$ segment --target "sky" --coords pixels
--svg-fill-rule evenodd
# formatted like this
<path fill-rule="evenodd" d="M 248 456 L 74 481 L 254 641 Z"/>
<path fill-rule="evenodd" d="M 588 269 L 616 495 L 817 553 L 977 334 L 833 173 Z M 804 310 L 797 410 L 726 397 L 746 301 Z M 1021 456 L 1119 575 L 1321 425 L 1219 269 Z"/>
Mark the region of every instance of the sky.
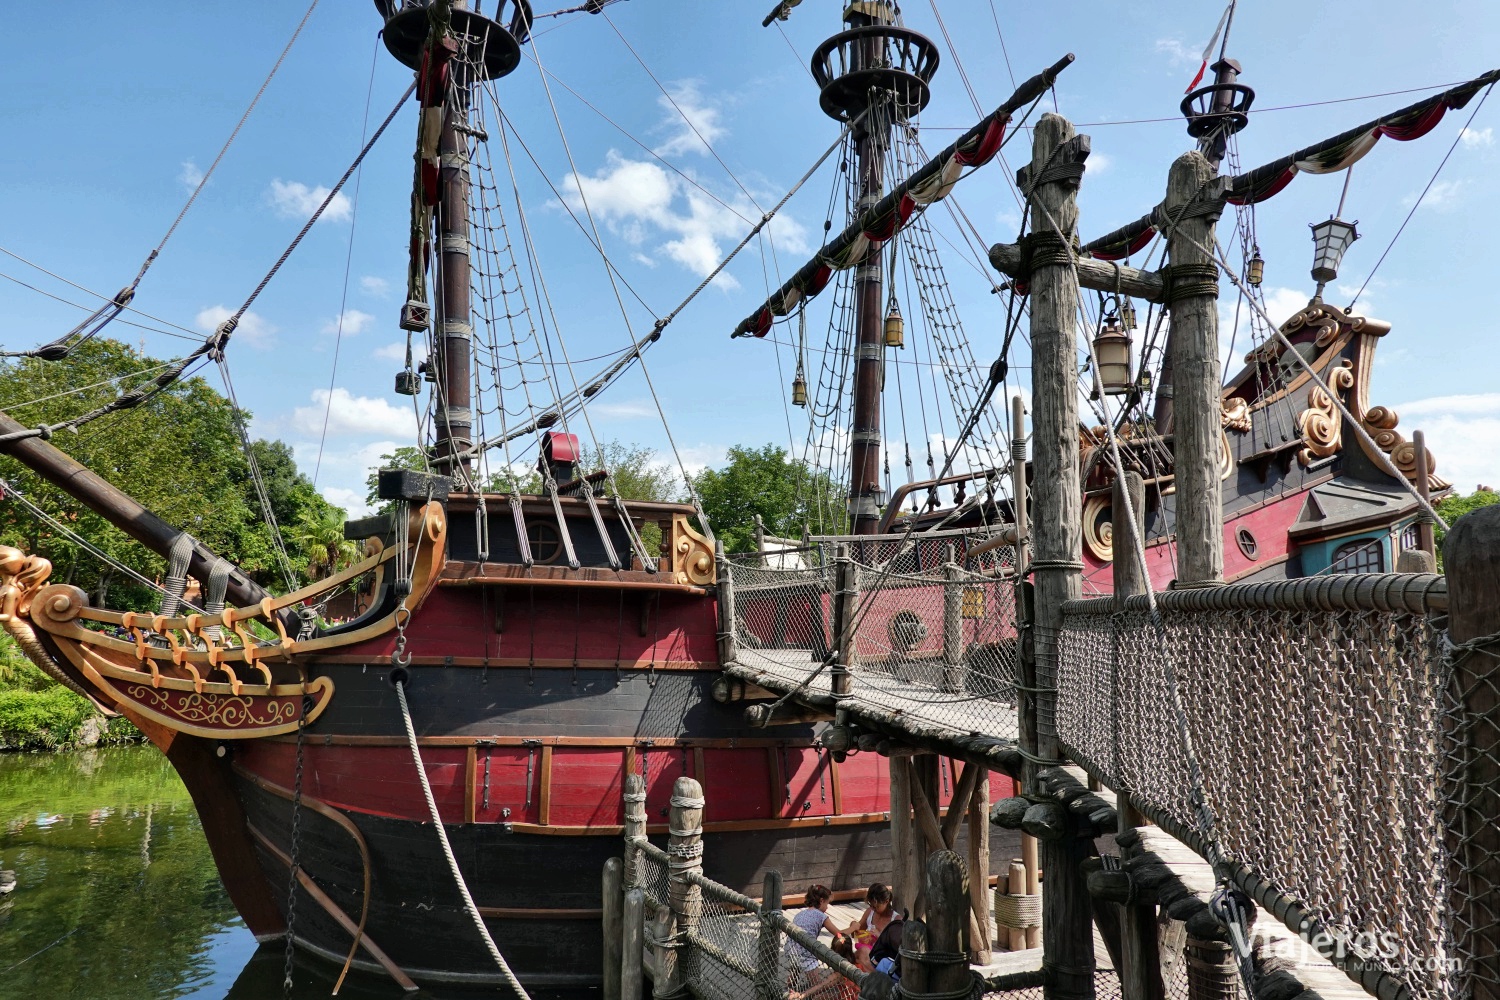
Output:
<path fill-rule="evenodd" d="M 601 14 L 542 18 L 516 72 L 495 85 L 514 132 L 511 163 L 561 337 L 582 374 L 676 307 L 837 138 L 806 67 L 814 47 L 841 26 L 834 0 L 804 0 L 784 25 L 760 27 L 771 1 L 621 0 Z M 12 37 L 48 40 L 7 54 L 0 152 L 0 249 L 0 269 L 0 343 L 13 350 L 52 340 L 133 276 L 215 157 L 306 10 L 305 3 L 209 4 L 164 0 L 150 7 L 84 0 L 58 10 L 30 3 L 7 13 Z M 1424 429 L 1439 472 L 1462 490 L 1500 483 L 1500 370 L 1488 251 L 1500 230 L 1500 103 L 1473 101 L 1419 142 L 1383 141 L 1352 170 L 1344 213 L 1361 231 L 1328 298 L 1341 305 L 1363 284 L 1358 310 L 1394 324 L 1379 348 L 1370 402 L 1397 410 L 1402 432 Z M 245 316 L 228 352 L 236 390 L 257 435 L 285 439 L 328 499 L 362 513 L 365 472 L 416 432 L 410 401 L 391 390 L 406 349 L 397 321 L 404 291 L 416 110 L 408 101 L 360 171 Z M 383 50 L 373 3 L 322 2 L 250 118 L 139 288 L 132 313 L 108 331 L 158 357 L 177 357 L 243 302 L 410 82 L 410 74 Z M 925 148 L 935 152 L 1011 93 L 1012 86 L 1070 51 L 1078 57 L 1056 85 L 1056 107 L 1093 140 L 1079 201 L 1084 241 L 1137 218 L 1161 199 L 1170 162 L 1191 145 L 1176 107 L 1223 8 L 1215 2 L 1024 4 L 1012 0 L 910 1 L 904 21 L 938 42 L 942 58 L 921 123 Z M 729 340 L 729 332 L 820 243 L 838 157 L 831 158 L 784 207 L 769 228 L 678 314 L 646 361 L 589 407 L 596 434 L 676 454 L 689 471 L 722 463 L 730 445 L 803 445 L 807 415 L 785 407 L 792 327 L 765 341 Z M 1229 46 L 1257 95 L 1251 125 L 1238 139 L 1239 164 L 1247 169 L 1430 94 L 1358 97 L 1459 82 L 1500 64 L 1500 7 L 1486 0 L 1433 0 L 1419 14 L 1394 0 L 1349 4 L 1266 1 L 1240 4 Z M 1310 224 L 1336 210 L 1345 175 L 1304 176 L 1255 211 L 1268 308 L 1279 321 L 1312 295 Z M 953 196 L 985 243 L 1015 240 L 1020 215 L 1005 176 L 1028 157 L 1024 131 L 998 161 L 964 180 Z M 944 264 L 975 357 L 985 366 L 999 350 L 1004 309 L 980 260 L 957 251 Z M 624 310 L 589 237 L 569 216 L 584 195 L 623 288 Z M 964 244 L 950 212 L 929 213 L 941 244 Z M 489 151 L 509 188 L 505 152 L 493 127 Z M 827 328 L 829 302 L 814 302 L 812 332 Z M 1023 383 L 1029 360 L 1020 342 L 1009 360 Z M 1411 222 L 1375 269 L 1408 213 Z"/>

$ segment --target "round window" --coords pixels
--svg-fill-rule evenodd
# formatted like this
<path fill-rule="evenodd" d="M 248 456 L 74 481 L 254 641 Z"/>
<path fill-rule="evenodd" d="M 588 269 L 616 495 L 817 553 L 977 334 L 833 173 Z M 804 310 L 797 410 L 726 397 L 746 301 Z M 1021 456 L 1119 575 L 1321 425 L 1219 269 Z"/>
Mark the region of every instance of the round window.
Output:
<path fill-rule="evenodd" d="M 1238 547 L 1244 556 L 1252 561 L 1258 560 L 1258 543 L 1254 535 L 1248 528 L 1241 527 L 1236 530 L 1235 536 Z"/>
<path fill-rule="evenodd" d="M 560 536 L 556 527 L 546 521 L 529 521 L 527 528 L 528 541 L 533 560 L 538 563 L 552 563 L 561 555 L 562 547 Z"/>
<path fill-rule="evenodd" d="M 894 648 L 903 652 L 909 651 L 920 645 L 927 637 L 928 627 L 916 613 L 910 610 L 902 610 L 891 618 L 888 625 L 889 637 Z"/>

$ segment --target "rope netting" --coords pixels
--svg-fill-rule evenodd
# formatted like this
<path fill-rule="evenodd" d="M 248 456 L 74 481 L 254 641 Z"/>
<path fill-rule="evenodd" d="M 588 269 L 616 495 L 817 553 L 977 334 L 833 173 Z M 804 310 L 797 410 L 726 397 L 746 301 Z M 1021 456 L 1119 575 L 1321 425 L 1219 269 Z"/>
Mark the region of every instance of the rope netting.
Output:
<path fill-rule="evenodd" d="M 1015 687 L 1018 641 L 1015 617 L 1014 549 L 1003 547 L 971 555 L 979 539 L 964 532 L 943 532 L 937 537 L 908 538 L 897 536 L 847 542 L 816 540 L 795 549 L 733 557 L 731 564 L 736 598 L 735 632 L 740 662 L 796 685 L 822 661 L 837 659 L 835 623 L 837 553 L 843 545 L 854 568 L 855 588 L 846 598 L 853 614 L 853 656 L 845 664 L 854 680 L 854 697 L 865 706 L 959 733 L 1014 734 L 1016 728 Z M 809 683 L 814 690 L 829 691 L 827 668 Z"/>
<path fill-rule="evenodd" d="M 1444 809 L 1455 793 L 1444 781 L 1454 749 L 1445 702 L 1448 670 L 1439 604 L 1410 583 L 1437 577 L 1364 576 L 1339 599 L 1326 601 L 1328 580 L 1281 583 L 1279 598 L 1254 585 L 1158 595 L 1159 617 L 1154 620 L 1142 597 L 1117 612 L 1112 598 L 1068 603 L 1060 642 L 1056 725 L 1069 754 L 1175 834 L 1197 832 L 1206 806 L 1227 861 L 1301 906 L 1315 935 L 1320 924 L 1329 939 L 1319 951 L 1386 971 L 1420 1000 L 1458 996 Z M 1202 802 L 1197 798 L 1167 686 L 1166 664 L 1174 664 L 1188 731 L 1202 774 Z M 1379 596 L 1383 586 L 1405 592 L 1398 601 Z"/>

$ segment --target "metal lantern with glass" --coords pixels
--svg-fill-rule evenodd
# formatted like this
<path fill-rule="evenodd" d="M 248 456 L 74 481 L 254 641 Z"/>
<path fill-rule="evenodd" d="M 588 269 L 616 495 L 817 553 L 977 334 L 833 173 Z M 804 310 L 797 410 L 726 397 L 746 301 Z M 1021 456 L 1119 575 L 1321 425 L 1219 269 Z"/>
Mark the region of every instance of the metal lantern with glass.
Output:
<path fill-rule="evenodd" d="M 1111 297 L 1109 310 L 1104 317 L 1099 332 L 1094 339 L 1093 345 L 1102 390 L 1105 395 L 1126 395 L 1134 389 L 1131 359 L 1132 341 L 1120 318 L 1120 298 Z"/>
<path fill-rule="evenodd" d="M 1356 230 L 1357 222 L 1351 223 L 1335 217 L 1311 225 L 1315 248 L 1314 261 L 1310 276 L 1318 283 L 1314 298 L 1320 301 L 1325 286 L 1336 279 L 1343 255 L 1359 235 Z"/>

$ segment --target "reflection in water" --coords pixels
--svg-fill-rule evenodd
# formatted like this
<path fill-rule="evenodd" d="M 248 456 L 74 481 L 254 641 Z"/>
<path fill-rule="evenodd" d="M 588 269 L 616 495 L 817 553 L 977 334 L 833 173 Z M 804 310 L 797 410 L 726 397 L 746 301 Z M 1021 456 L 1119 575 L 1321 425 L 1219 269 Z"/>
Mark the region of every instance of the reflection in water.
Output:
<path fill-rule="evenodd" d="M 168 762 L 151 747 L 54 754 L 0 754 L 0 868 L 16 871 L 17 889 L 0 899 L 0 998 L 75 997 L 93 1000 L 270 998 L 282 996 L 283 952 L 279 942 L 260 949 L 233 910 L 220 883 L 190 799 Z M 317 961 L 298 960 L 294 976 L 297 998 L 328 997 L 337 970 Z M 370 1000 L 408 996 L 387 980 L 352 974 L 339 995 Z"/>

